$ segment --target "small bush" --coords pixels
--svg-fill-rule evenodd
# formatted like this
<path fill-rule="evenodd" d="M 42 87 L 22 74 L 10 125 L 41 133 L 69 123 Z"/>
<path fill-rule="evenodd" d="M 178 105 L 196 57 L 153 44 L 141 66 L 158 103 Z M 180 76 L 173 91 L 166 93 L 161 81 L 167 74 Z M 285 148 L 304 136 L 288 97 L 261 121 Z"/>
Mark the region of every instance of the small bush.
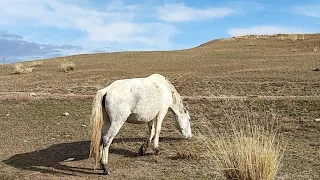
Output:
<path fill-rule="evenodd" d="M 210 137 L 205 137 L 200 135 L 209 151 L 210 155 L 214 158 L 219 171 L 228 179 L 257 180 L 274 180 L 280 168 L 284 150 L 283 146 L 278 142 L 276 140 L 276 131 L 272 128 L 263 126 L 248 119 L 241 118 L 243 120 L 233 120 L 231 124 L 231 132 L 227 132 L 227 130 L 221 133 L 215 135 L 211 133 Z"/>
<path fill-rule="evenodd" d="M 14 69 L 13 74 L 22 74 L 34 72 L 32 71 L 36 68 L 32 67 L 27 67 L 25 66 L 21 63 L 17 63 L 13 65 Z"/>
<path fill-rule="evenodd" d="M 60 69 L 65 72 L 68 72 L 72 70 L 75 70 L 75 63 L 74 62 L 63 60 L 65 61 L 60 62 Z"/>

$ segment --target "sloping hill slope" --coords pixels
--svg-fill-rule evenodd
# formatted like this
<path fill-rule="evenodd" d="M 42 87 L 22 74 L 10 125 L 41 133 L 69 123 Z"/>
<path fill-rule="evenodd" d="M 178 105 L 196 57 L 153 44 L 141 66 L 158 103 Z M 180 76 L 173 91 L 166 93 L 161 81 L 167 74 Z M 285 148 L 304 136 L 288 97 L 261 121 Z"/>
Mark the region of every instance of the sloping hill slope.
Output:
<path fill-rule="evenodd" d="M 23 91 L 28 92 L 92 94 L 98 89 L 105 86 L 115 79 L 147 76 L 153 73 L 161 73 L 170 78 L 183 95 L 244 95 L 319 95 L 320 79 L 319 73 L 311 70 L 320 67 L 320 51 L 314 51 L 311 47 L 320 47 L 320 34 L 314 34 L 301 36 L 293 41 L 290 35 L 268 36 L 250 36 L 212 41 L 192 49 L 177 51 L 155 52 L 128 52 L 81 55 L 45 60 L 43 65 L 38 67 L 31 74 L 12 74 L 12 65 L 0 65 L 0 91 L 5 92 Z M 66 73 L 59 70 L 59 62 L 64 59 L 75 62 L 77 70 Z"/>
<path fill-rule="evenodd" d="M 143 125 L 124 124 L 111 146 L 109 163 L 112 170 L 111 179 L 222 179 L 222 171 L 216 167 L 202 140 L 198 139 L 199 131 L 209 140 L 214 140 L 217 136 L 211 136 L 210 131 L 223 132 L 230 127 L 230 118 L 243 119 L 252 118 L 263 124 L 276 121 L 281 144 L 287 147 L 278 179 L 318 179 L 320 175 L 320 135 L 319 131 L 320 127 L 320 72 L 314 70 L 320 67 L 320 52 L 315 50 L 319 45 L 319 35 L 300 35 L 295 39 L 293 35 L 267 36 L 252 36 L 213 41 L 188 50 L 164 52 L 129 52 L 81 55 L 43 60 L 43 65 L 37 66 L 31 74 L 12 74 L 13 70 L 12 65 L 0 65 L 0 140 L 0 179 L 106 179 L 93 171 L 93 164 L 88 161 L 90 142 L 90 121 L 92 98 L 96 91 L 116 79 L 147 76 L 153 73 L 161 73 L 169 78 L 181 95 L 187 96 L 184 103 L 191 115 L 191 124 L 195 138 L 189 141 L 183 140 L 174 126 L 174 116 L 170 113 L 166 116 L 161 132 L 160 155 L 138 157 L 138 150 L 147 135 L 147 127 Z M 59 69 L 59 62 L 65 60 L 75 62 L 76 69 L 67 73 Z M 176 153 L 183 151 L 195 152 L 195 158 L 179 159 Z M 26 92 L 27 96 L 18 96 L 14 93 L 7 92 Z M 30 98 L 29 92 L 36 92 Z M 69 116 L 62 116 L 67 111 Z M 31 62 L 25 62 L 26 67 Z M 76 96 L 69 96 L 73 92 Z M 222 98 L 211 98 L 217 96 Z"/>

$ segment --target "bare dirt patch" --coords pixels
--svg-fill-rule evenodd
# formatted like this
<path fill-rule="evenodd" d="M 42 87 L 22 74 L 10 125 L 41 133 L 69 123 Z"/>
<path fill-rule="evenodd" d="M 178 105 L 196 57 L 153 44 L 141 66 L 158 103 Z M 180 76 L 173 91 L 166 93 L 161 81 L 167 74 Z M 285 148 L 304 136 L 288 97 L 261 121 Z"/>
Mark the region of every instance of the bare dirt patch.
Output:
<path fill-rule="evenodd" d="M 1 153 L 0 158 L 2 162 L 0 171 L 10 178 L 22 178 L 29 179 L 34 177 L 43 178 L 65 178 L 69 179 L 80 178 L 104 178 L 99 175 L 100 171 L 94 173 L 92 161 L 88 160 L 90 132 L 89 117 L 91 108 L 91 99 L 81 100 L 65 100 L 43 99 L 34 101 L 14 102 L 7 102 L 1 101 L 0 106 L 2 119 L 0 128 L 2 141 L 0 145 Z M 202 132 L 209 127 L 218 132 L 222 128 L 228 128 L 226 111 L 231 110 L 239 116 L 243 115 L 242 107 L 250 107 L 255 112 L 257 117 L 265 118 L 265 112 L 275 116 L 279 119 L 280 137 L 283 142 L 288 144 L 286 150 L 283 166 L 279 176 L 288 179 L 299 177 L 303 179 L 319 177 L 319 157 L 319 134 L 320 124 L 313 119 L 319 116 L 319 100 L 313 100 L 253 100 L 189 99 L 185 101 L 191 114 L 193 132 L 197 138 L 197 132 Z M 126 124 L 120 131 L 111 147 L 110 158 L 110 166 L 113 173 L 110 177 L 116 179 L 122 178 L 131 179 L 166 179 L 170 176 L 170 179 L 211 179 L 217 176 L 218 170 L 213 166 L 213 162 L 201 140 L 195 138 L 189 141 L 185 140 L 174 127 L 174 121 L 172 115 L 168 114 L 165 120 L 161 134 L 160 146 L 161 151 L 159 156 L 138 156 L 138 149 L 145 139 L 147 134 L 147 126 Z M 182 151 L 195 152 L 199 158 L 180 159 L 177 153 Z M 65 111 L 70 112 L 69 116 L 62 116 Z M 67 163 L 68 158 L 75 158 Z"/>

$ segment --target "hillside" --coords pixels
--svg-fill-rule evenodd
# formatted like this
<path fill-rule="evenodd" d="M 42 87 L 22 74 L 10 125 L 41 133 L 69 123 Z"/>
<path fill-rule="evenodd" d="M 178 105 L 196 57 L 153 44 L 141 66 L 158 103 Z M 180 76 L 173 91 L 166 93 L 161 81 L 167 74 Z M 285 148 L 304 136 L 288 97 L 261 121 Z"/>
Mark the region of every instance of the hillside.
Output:
<path fill-rule="evenodd" d="M 111 145 L 109 156 L 109 164 L 112 170 L 111 179 L 222 179 L 222 170 L 217 168 L 210 152 L 199 137 L 202 133 L 207 140 L 214 141 L 221 132 L 230 130 L 230 121 L 253 119 L 265 126 L 272 122 L 277 131 L 280 145 L 285 148 L 282 166 L 278 174 L 278 179 L 319 179 L 320 175 L 320 121 L 320 71 L 315 71 L 320 65 L 320 34 L 298 35 L 248 36 L 214 40 L 194 48 L 177 51 L 149 52 L 126 52 L 79 55 L 42 60 L 37 66 L 31 62 L 21 63 L 27 66 L 35 66 L 34 72 L 23 74 L 13 74 L 13 64 L 0 65 L 0 179 L 103 179 L 107 177 L 100 176 L 101 170 L 94 172 L 92 162 L 88 160 L 91 134 L 90 123 L 92 96 L 101 88 L 118 79 L 136 77 L 144 77 L 154 73 L 159 73 L 168 77 L 182 97 L 191 117 L 191 125 L 194 136 L 192 140 L 184 140 L 174 125 L 174 118 L 171 112 L 165 117 L 160 136 L 160 155 L 139 156 L 138 151 L 147 136 L 147 126 L 127 124 L 123 126 Z M 60 69 L 60 63 L 65 61 L 75 63 L 75 70 L 65 72 Z M 180 152 L 193 152 L 194 157 L 183 159 L 176 154 Z M 213 136 L 210 132 L 218 133 Z"/>
<path fill-rule="evenodd" d="M 313 70 L 320 67 L 320 51 L 313 51 L 312 47 L 320 47 L 320 34 L 312 35 L 304 35 L 304 39 L 298 39 L 294 42 L 289 38 L 282 40 L 277 36 L 261 36 L 264 38 L 258 38 L 254 36 L 250 36 L 220 40 L 215 40 L 191 49 L 178 51 L 158 52 L 130 52 L 78 55 L 62 58 L 56 58 L 44 60 L 44 65 L 36 68 L 31 74 L 11 74 L 13 70 L 12 65 L 0 65 L 0 91 L 7 92 L 21 91 L 26 92 L 61 93 L 92 94 L 98 89 L 105 86 L 112 81 L 119 78 L 126 78 L 144 76 L 154 73 L 160 73 L 169 77 L 184 95 L 290 95 L 319 95 L 319 74 Z M 76 70 L 66 73 L 59 70 L 59 63 L 64 59 L 72 61 L 76 64 Z M 180 80 L 188 78 L 187 82 Z"/>
<path fill-rule="evenodd" d="M 200 47 L 210 48 L 217 49 L 217 51 L 244 51 L 248 52 L 253 51 L 263 51 L 268 52 L 273 51 L 273 53 L 287 53 L 294 52 L 298 53 L 307 52 L 314 52 L 319 51 L 320 43 L 320 34 L 279 34 L 275 35 L 252 35 L 233 37 L 234 38 L 221 39 L 210 41 L 199 46 Z"/>

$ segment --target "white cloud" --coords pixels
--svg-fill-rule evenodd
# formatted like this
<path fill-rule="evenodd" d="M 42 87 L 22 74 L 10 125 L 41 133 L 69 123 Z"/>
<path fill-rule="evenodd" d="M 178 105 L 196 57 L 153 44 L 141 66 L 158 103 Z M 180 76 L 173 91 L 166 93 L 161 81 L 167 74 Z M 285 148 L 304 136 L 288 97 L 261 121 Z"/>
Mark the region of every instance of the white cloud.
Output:
<path fill-rule="evenodd" d="M 320 18 L 320 5 L 316 4 L 312 5 L 306 5 L 294 7 L 293 10 L 294 13 L 307 16 L 316 18 Z"/>
<path fill-rule="evenodd" d="M 177 3 L 179 4 L 166 4 L 163 6 L 158 8 L 158 19 L 168 22 L 184 22 L 191 21 L 206 20 L 210 19 L 221 18 L 229 15 L 233 13 L 234 12 L 232 9 L 228 8 L 207 8 L 201 9 L 189 7 L 182 3 Z"/>
<path fill-rule="evenodd" d="M 302 33 L 308 33 L 308 31 L 302 28 L 296 27 L 275 26 L 269 25 L 260 25 L 262 26 L 257 26 L 246 28 L 234 28 L 228 29 L 228 33 L 232 36 L 254 35 L 264 35 L 279 34 L 283 33 L 287 34 Z"/>
<path fill-rule="evenodd" d="M 161 49 L 170 48 L 169 45 L 172 46 L 171 38 L 180 31 L 172 25 L 162 22 L 150 21 L 152 22 L 139 22 L 135 20 L 146 11 L 143 7 L 138 4 L 132 5 L 126 5 L 120 0 L 110 1 L 100 8 L 82 5 L 85 4 L 90 2 L 88 1 L 82 1 L 83 4 L 79 5 L 78 1 L 74 0 L 65 1 L 61 0 L 41 1 L 43 0 L 11 0 L 9 1 L 0 1 L 0 7 L 2 7 L 0 13 L 0 21 L 3 24 L 21 24 L 25 23 L 27 26 L 40 27 L 53 27 L 61 29 L 75 30 L 87 33 L 86 37 L 81 38 L 82 44 L 89 46 L 99 43 L 124 45 L 139 43 L 155 49 Z"/>

